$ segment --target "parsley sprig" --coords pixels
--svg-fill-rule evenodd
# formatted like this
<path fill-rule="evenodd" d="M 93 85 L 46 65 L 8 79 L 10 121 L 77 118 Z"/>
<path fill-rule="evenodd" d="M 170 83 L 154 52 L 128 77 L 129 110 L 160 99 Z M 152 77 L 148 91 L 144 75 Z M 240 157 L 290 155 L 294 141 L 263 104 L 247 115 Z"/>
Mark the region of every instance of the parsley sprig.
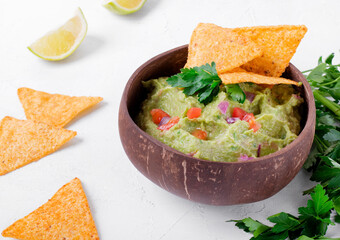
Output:
<path fill-rule="evenodd" d="M 246 218 L 241 220 L 231 220 L 231 222 L 236 222 L 236 226 L 245 231 L 253 233 L 251 240 L 268 240 L 272 239 L 274 240 L 297 239 L 301 240 L 316 239 L 333 239 L 331 238 L 323 238 L 329 224 L 334 224 L 330 218 L 331 209 L 334 207 L 333 202 L 330 200 L 322 186 L 318 184 L 310 195 L 312 199 L 308 200 L 306 207 L 299 207 L 299 218 L 287 213 L 283 212 L 268 217 L 268 220 L 274 224 L 273 228 L 250 218 Z"/>
<path fill-rule="evenodd" d="M 300 216 L 296 217 L 288 213 L 282 212 L 272 216 L 267 219 L 275 225 L 271 227 L 250 218 L 246 218 L 241 220 L 230 220 L 236 222 L 236 226 L 247 232 L 253 233 L 252 240 L 274 240 L 296 239 L 300 240 L 325 239 L 340 239 L 340 238 L 330 238 L 324 237 L 329 225 L 334 225 L 334 222 L 340 223 L 340 121 L 340 64 L 336 65 L 331 64 L 335 54 L 332 54 L 326 58 L 325 63 L 320 56 L 317 68 L 303 72 L 310 73 L 306 77 L 312 88 L 316 106 L 316 130 L 312 149 L 304 167 L 312 172 L 311 180 L 321 183 L 313 188 L 305 191 L 304 194 L 310 194 L 311 198 L 307 203 L 307 207 L 300 207 L 298 210 Z M 331 212 L 335 212 L 335 216 L 333 220 L 331 218 Z"/>
<path fill-rule="evenodd" d="M 213 99 L 219 92 L 219 87 L 222 82 L 220 78 L 217 73 L 215 61 L 210 64 L 206 64 L 198 67 L 188 68 L 183 68 L 180 70 L 181 72 L 167 79 L 167 83 L 173 87 L 177 87 L 184 88 L 183 93 L 189 96 L 197 94 L 198 96 L 198 101 L 201 103 L 206 104 L 210 103 Z M 241 88 L 236 84 L 228 85 L 228 92 L 233 100 L 242 103 L 245 101 L 245 95 Z"/>

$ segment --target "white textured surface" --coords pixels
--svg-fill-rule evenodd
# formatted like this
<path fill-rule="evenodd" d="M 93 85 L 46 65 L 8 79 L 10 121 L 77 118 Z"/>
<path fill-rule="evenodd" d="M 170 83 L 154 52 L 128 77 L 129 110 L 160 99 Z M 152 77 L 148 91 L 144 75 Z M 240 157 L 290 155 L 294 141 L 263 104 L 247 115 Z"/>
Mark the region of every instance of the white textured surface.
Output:
<path fill-rule="evenodd" d="M 135 69 L 151 57 L 171 48 L 188 43 L 192 31 L 198 22 L 211 22 L 224 26 L 233 27 L 257 25 L 294 24 L 306 24 L 309 30 L 292 61 L 300 69 L 307 69 L 315 66 L 318 57 L 333 52 L 338 54 L 336 59 L 339 63 L 340 14 L 340 0 L 239 0 L 235 1 L 217 0 L 148 0 L 141 12 L 128 16 L 119 16 L 109 12 L 98 1 L 82 0 L 70 0 L 48 1 L 41 0 L 19 1 L 1 0 L 0 19 L 0 118 L 7 115 L 24 119 L 24 113 L 16 94 L 17 88 L 25 86 L 44 91 L 74 95 L 98 95 L 104 97 L 104 103 L 89 114 L 73 122 L 68 128 L 78 131 L 78 136 L 63 149 L 39 161 L 4 176 L 0 177 L 0 231 L 18 219 L 29 213 L 49 199 L 61 186 L 75 177 L 79 177 L 82 181 L 90 203 L 101 239 L 147 239 L 153 240 L 192 239 L 199 240 L 248 239 L 252 236 L 239 230 L 233 224 L 224 222 L 229 219 L 240 219 L 248 216 L 263 220 L 270 215 L 284 210 L 296 215 L 298 207 L 306 204 L 307 197 L 301 196 L 302 191 L 314 185 L 305 171 L 301 171 L 293 181 L 277 195 L 264 201 L 252 204 L 224 207 L 218 207 L 195 204 L 172 195 L 153 184 L 138 172 L 128 160 L 120 143 L 118 131 L 118 109 L 121 95 L 126 82 Z M 89 25 L 88 35 L 77 51 L 69 58 L 61 62 L 47 62 L 39 59 L 27 50 L 26 46 L 46 32 L 53 29 L 67 20 L 78 6 L 82 8 Z M 339 237 L 340 227 L 330 227 L 328 236 Z"/>

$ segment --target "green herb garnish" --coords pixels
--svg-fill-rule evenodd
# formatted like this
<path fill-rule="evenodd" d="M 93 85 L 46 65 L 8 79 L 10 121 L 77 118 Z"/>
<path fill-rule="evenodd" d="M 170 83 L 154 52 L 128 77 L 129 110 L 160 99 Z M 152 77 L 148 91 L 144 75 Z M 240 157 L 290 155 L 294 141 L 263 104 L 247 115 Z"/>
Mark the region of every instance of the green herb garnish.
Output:
<path fill-rule="evenodd" d="M 184 88 L 183 93 L 189 96 L 197 94 L 198 96 L 198 101 L 201 103 L 206 104 L 210 103 L 213 99 L 219 92 L 219 87 L 222 82 L 216 71 L 216 65 L 213 61 L 210 66 L 208 63 L 199 67 L 187 68 L 182 68 L 180 73 L 173 76 L 167 79 L 167 83 L 173 87 L 177 87 Z M 245 95 L 239 86 L 235 84 L 231 85 L 228 85 L 228 92 L 233 100 L 243 103 L 245 99 Z"/>
<path fill-rule="evenodd" d="M 319 64 L 315 69 L 305 71 L 304 73 L 309 72 L 307 79 L 313 89 L 313 93 L 316 101 L 317 107 L 322 105 L 323 107 L 319 109 L 322 111 L 326 108 L 331 111 L 336 115 L 337 119 L 340 119 L 340 107 L 339 103 L 340 99 L 340 72 L 339 70 L 340 64 L 336 65 L 331 64 L 334 57 L 333 53 L 326 58 L 325 62 L 322 61 L 322 57 L 320 57 L 318 62 Z"/>
<path fill-rule="evenodd" d="M 268 226 L 250 218 L 246 218 L 241 220 L 230 220 L 236 222 L 236 226 L 245 231 L 253 234 L 252 240 L 266 240 L 273 239 L 277 240 L 294 239 L 302 240 L 323 239 L 340 239 L 340 238 L 330 238 L 324 237 L 329 224 L 340 223 L 340 121 L 340 73 L 339 69 L 340 65 L 332 65 L 334 54 L 332 54 L 326 58 L 325 63 L 320 56 L 317 68 L 303 72 L 308 74 L 307 79 L 312 88 L 315 99 L 316 109 L 316 130 L 312 149 L 304 167 L 313 172 L 311 180 L 321 183 L 313 188 L 305 191 L 304 194 L 311 194 L 311 200 L 308 200 L 306 207 L 299 207 L 299 216 L 297 217 L 284 212 L 268 217 L 268 220 L 274 224 L 274 226 Z M 334 212 L 335 216 L 332 222 L 330 215 Z"/>
<path fill-rule="evenodd" d="M 199 67 L 194 67 L 189 69 L 187 68 L 182 68 L 180 73 L 173 76 L 167 79 L 168 84 L 174 87 L 179 87 L 184 88 L 183 93 L 187 95 L 191 96 L 198 93 L 198 101 L 202 103 L 206 104 L 212 101 L 214 96 L 218 94 L 219 90 L 219 86 L 222 82 L 218 75 L 216 70 L 216 66 L 215 62 L 212 62 L 211 65 L 207 64 Z"/>
<path fill-rule="evenodd" d="M 233 100 L 238 102 L 242 104 L 245 101 L 246 97 L 245 93 L 243 91 L 239 86 L 238 84 L 231 84 L 227 85 L 227 92 Z"/>
<path fill-rule="evenodd" d="M 324 236 L 327 230 L 328 225 L 330 224 L 334 225 L 330 218 L 331 211 L 334 205 L 327 195 L 323 187 L 319 183 L 311 194 L 312 199 L 308 200 L 307 207 L 299 207 L 299 218 L 287 213 L 283 212 L 267 217 L 270 222 L 274 223 L 273 227 L 268 226 L 250 218 L 246 218 L 241 220 L 232 220 L 229 222 L 236 222 L 236 226 L 247 232 L 253 233 L 254 237 L 250 240 L 269 240 L 302 239 L 325 239 L 321 237 Z M 331 237 L 326 239 L 332 239 Z"/>

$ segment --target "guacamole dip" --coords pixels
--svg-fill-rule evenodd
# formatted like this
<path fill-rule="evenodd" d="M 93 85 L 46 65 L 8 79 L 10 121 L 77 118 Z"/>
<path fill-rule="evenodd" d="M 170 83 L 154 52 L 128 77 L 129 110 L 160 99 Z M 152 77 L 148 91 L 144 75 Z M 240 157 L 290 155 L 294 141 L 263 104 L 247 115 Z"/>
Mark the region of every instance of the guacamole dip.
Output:
<path fill-rule="evenodd" d="M 226 162 L 241 161 L 267 155 L 284 147 L 293 141 L 300 132 L 300 117 L 298 109 L 303 100 L 291 85 L 274 85 L 272 89 L 251 83 L 240 83 L 239 85 L 248 97 L 242 104 L 231 99 L 227 92 L 228 85 L 221 86 L 219 92 L 209 104 L 205 105 L 199 102 L 196 96 L 186 96 L 180 88 L 172 87 L 166 82 L 166 77 L 143 82 L 144 87 L 148 89 L 149 93 L 148 98 L 143 102 L 141 111 L 137 117 L 136 122 L 142 129 L 155 138 L 169 146 L 182 152 L 201 159 Z M 155 116 L 150 112 L 155 109 L 161 113 L 158 121 L 155 121 Z M 240 113 L 247 113 L 251 120 L 241 117 Z"/>

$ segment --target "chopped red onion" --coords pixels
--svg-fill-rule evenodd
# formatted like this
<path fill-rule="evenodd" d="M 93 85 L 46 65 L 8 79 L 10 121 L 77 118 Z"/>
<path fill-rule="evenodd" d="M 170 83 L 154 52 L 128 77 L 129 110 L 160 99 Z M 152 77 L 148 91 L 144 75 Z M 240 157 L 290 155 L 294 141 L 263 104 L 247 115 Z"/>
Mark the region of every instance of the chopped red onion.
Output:
<path fill-rule="evenodd" d="M 228 124 L 232 124 L 239 120 L 240 120 L 240 118 L 232 117 L 227 117 L 226 121 L 227 121 Z"/>
<path fill-rule="evenodd" d="M 255 96 L 255 94 L 250 92 L 245 91 L 244 94 L 245 92 L 246 98 L 247 99 L 251 102 L 254 100 Z"/>
<path fill-rule="evenodd" d="M 245 154 L 240 154 L 240 157 L 237 159 L 240 161 L 247 161 L 253 159 L 254 159 L 254 157 L 250 157 Z"/>
<path fill-rule="evenodd" d="M 172 117 L 168 117 L 166 116 L 162 118 L 158 126 L 158 127 L 168 123 L 171 118 Z"/>
<path fill-rule="evenodd" d="M 293 96 L 297 99 L 301 99 L 301 96 L 297 94 L 293 94 Z"/>
<path fill-rule="evenodd" d="M 226 114 L 226 112 L 229 106 L 229 102 L 225 101 L 223 101 L 219 103 L 218 106 L 219 109 L 222 114 Z"/>
<path fill-rule="evenodd" d="M 261 144 L 258 145 L 257 153 L 257 157 L 260 157 L 261 153 Z"/>

